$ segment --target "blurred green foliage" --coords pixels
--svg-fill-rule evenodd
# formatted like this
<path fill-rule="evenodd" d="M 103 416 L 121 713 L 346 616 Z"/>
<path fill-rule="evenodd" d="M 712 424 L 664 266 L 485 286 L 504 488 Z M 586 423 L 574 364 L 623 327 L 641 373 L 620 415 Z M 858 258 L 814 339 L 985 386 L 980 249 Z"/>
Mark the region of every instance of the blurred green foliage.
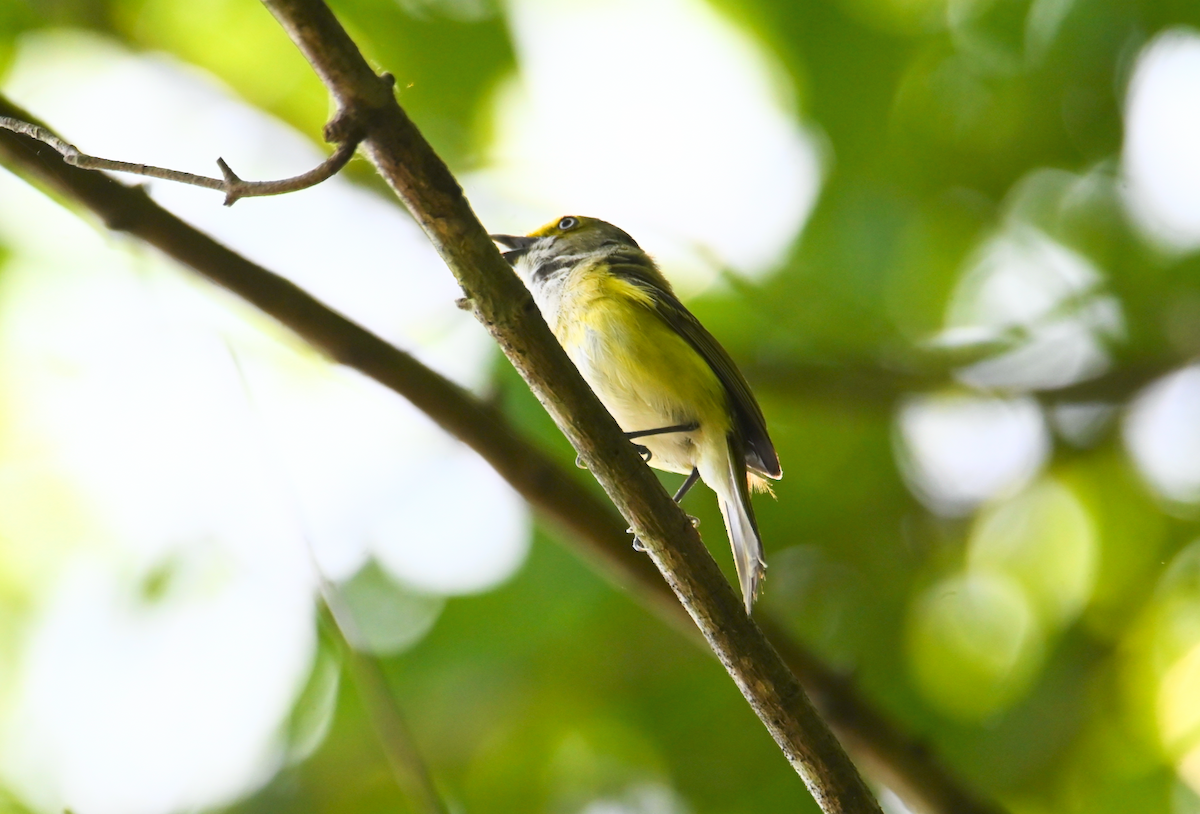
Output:
<path fill-rule="evenodd" d="M 692 308 L 744 365 L 757 387 L 787 473 L 776 501 L 757 504 L 771 567 L 762 606 L 835 666 L 853 675 L 865 696 L 931 744 L 972 786 L 1021 812 L 1196 812 L 1200 806 L 1174 767 L 1200 740 L 1200 558 L 1195 507 L 1164 504 L 1143 484 L 1123 445 L 1118 414 L 1082 445 L 1054 436 L 1048 464 L 1025 491 L 958 518 L 932 514 L 907 489 L 896 459 L 895 407 L 899 397 L 953 381 L 920 344 L 942 327 L 951 294 L 980 244 L 1016 217 L 1093 262 L 1124 314 L 1124 337 L 1110 342 L 1109 401 L 1119 412 L 1156 371 L 1186 364 L 1200 346 L 1200 254 L 1167 256 L 1143 242 L 1122 213 L 1118 176 L 1124 90 L 1138 49 L 1166 26 L 1200 26 L 1200 2 L 1174 0 L 714 0 L 716 7 L 755 34 L 788 70 L 803 112 L 827 138 L 831 158 L 818 206 L 784 268 L 757 287 L 740 282 L 701 297 Z M 642 786 L 673 788 L 696 814 L 816 810 L 799 782 L 714 660 L 659 623 L 540 532 L 529 561 L 515 581 L 487 595 L 451 600 L 429 637 L 387 663 L 388 675 L 441 789 L 456 810 L 474 812 L 575 812 L 597 797 L 618 800 Z M 101 30 L 137 48 L 164 50 L 214 73 L 247 99 L 316 137 L 329 109 L 324 90 L 264 8 L 250 0 L 8 0 L 0 5 L 0 66 L 23 31 L 70 25 Z M 396 76 L 400 101 L 455 170 L 473 169 L 488 135 L 481 108 L 493 86 L 516 66 L 502 7 L 491 4 L 341 0 L 332 4 L 373 62 Z M 235 809 L 242 814 L 296 811 L 354 814 L 403 809 L 351 682 L 333 683 L 323 657 L 301 707 L 338 701 L 328 737 Z M 570 462 L 571 454 L 513 372 L 501 366 L 494 384 L 511 419 Z M 720 518 L 710 500 L 692 497 L 688 504 L 724 564 Z M 313 723 L 297 712 L 296 741 L 314 740 Z M 834 384 L 807 393 L 805 376 L 815 372 Z M 863 370 L 884 384 L 860 388 Z"/>

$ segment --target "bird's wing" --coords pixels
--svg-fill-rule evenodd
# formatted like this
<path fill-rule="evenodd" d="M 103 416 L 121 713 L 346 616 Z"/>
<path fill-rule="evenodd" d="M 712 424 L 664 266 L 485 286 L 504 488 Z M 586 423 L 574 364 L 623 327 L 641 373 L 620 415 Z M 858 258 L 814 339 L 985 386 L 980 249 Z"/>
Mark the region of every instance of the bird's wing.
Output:
<path fill-rule="evenodd" d="M 777 454 L 768 434 L 764 416 L 748 384 L 729 355 L 717 341 L 674 295 L 663 277 L 644 255 L 640 257 L 619 255 L 610 257 L 609 261 L 613 274 L 637 285 L 649 294 L 653 301 L 656 314 L 682 336 L 705 360 L 725 387 L 731 401 L 737 426 L 743 438 L 746 462 L 750 469 L 762 476 L 777 479 L 782 476 Z"/>

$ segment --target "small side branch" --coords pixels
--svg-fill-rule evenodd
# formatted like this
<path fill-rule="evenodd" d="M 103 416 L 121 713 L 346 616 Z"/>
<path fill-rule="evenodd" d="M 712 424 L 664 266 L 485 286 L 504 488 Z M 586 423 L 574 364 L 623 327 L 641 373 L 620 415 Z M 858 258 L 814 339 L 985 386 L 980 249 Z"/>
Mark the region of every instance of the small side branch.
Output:
<path fill-rule="evenodd" d="M 230 206 L 241 198 L 275 195 L 302 190 L 319 184 L 336 174 L 349 162 L 361 140 L 361 135 L 357 134 L 341 142 L 328 158 L 312 170 L 290 178 L 270 181 L 243 181 L 221 157 L 216 160 L 223 177 L 219 179 L 155 166 L 113 160 L 89 155 L 40 126 L 14 118 L 0 116 L 0 127 L 35 139 L 49 146 L 59 153 L 67 164 L 83 169 L 122 172 L 156 178 L 225 192 L 224 206 Z"/>

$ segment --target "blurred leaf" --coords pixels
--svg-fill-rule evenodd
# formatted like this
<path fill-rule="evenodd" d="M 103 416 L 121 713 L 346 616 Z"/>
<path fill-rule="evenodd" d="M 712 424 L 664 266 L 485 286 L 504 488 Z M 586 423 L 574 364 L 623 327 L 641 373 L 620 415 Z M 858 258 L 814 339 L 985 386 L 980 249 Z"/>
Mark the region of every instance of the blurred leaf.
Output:
<path fill-rule="evenodd" d="M 516 66 L 504 19 L 495 0 L 340 0 L 332 5 L 371 61 L 395 75 L 399 101 L 450 167 L 460 171 L 471 168 L 480 160 L 479 150 L 487 143 L 477 132 L 482 104 L 497 83 Z"/>
<path fill-rule="evenodd" d="M 378 655 L 391 655 L 405 650 L 420 640 L 433 626 L 445 603 L 443 598 L 417 592 L 393 580 L 373 559 L 349 579 L 336 586 L 337 601 L 333 609 L 345 637 L 357 650 Z"/>
<path fill-rule="evenodd" d="M 306 759 L 319 747 L 326 737 L 334 719 L 340 683 L 341 661 L 337 643 L 326 629 L 319 628 L 318 645 L 308 679 L 296 702 L 288 724 L 288 762 L 298 762 Z"/>
<path fill-rule="evenodd" d="M 317 137 L 329 110 L 328 94 L 308 64 L 271 15 L 260 3 L 247 3 L 240 0 L 199 0 L 181 3 L 174 0 L 120 0 L 114 4 L 119 29 L 133 41 L 146 47 L 164 49 L 191 63 L 202 67 L 224 80 L 249 101 L 279 116 L 307 134 Z"/>

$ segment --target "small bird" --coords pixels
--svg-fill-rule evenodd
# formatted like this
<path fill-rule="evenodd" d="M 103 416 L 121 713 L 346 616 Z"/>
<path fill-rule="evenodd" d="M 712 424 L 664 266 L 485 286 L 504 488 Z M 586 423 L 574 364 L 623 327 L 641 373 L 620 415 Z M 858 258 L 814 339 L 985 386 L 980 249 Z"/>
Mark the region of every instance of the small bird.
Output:
<path fill-rule="evenodd" d="M 688 476 L 674 497 L 678 503 L 699 478 L 715 491 L 731 545 L 747 614 L 751 611 L 765 567 L 762 545 L 750 498 L 752 489 L 771 490 L 763 478 L 780 479 L 782 472 L 761 411 L 746 381 L 724 349 L 678 299 L 653 261 L 626 232 L 600 219 L 567 215 L 525 236 L 491 235 L 505 249 L 504 256 L 530 289 L 546 321 L 590 387 L 651 466 Z"/>

